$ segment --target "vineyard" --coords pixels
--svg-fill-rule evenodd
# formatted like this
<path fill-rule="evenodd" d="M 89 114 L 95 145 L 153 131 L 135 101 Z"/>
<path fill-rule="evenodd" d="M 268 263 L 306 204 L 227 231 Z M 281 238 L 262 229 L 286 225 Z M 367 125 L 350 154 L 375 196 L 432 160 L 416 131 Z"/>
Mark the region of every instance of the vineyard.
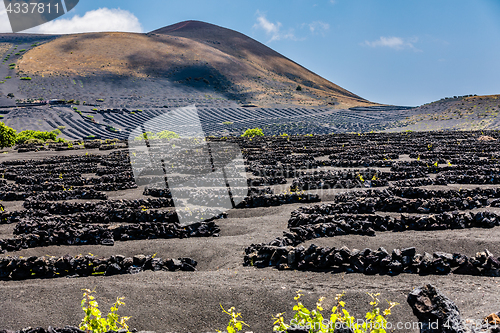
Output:
<path fill-rule="evenodd" d="M 1 327 L 65 325 L 76 320 L 72 317 L 77 310 L 69 306 L 81 291 L 71 284 L 106 286 L 114 293 L 125 294 L 134 308 L 145 307 L 131 319 L 132 327 L 144 327 L 158 331 L 165 327 L 178 332 L 190 332 L 188 313 L 177 322 L 166 322 L 164 317 L 178 306 L 148 307 L 147 302 L 159 302 L 166 289 L 170 299 L 199 312 L 195 325 L 206 322 L 205 330 L 211 330 L 214 324 L 200 319 L 209 316 L 220 322 L 223 318 L 214 312 L 219 302 L 237 305 L 255 325 L 253 329 L 270 332 L 270 327 L 257 319 L 265 313 L 284 311 L 283 304 L 296 289 L 310 290 L 306 300 L 333 289 L 343 291 L 364 303 L 364 290 L 380 291 L 403 305 L 393 310 L 398 320 L 415 320 L 405 300 L 412 288 L 431 282 L 456 299 L 464 317 L 475 318 L 495 311 L 496 277 L 500 276 L 500 247 L 496 241 L 500 224 L 499 157 L 496 131 L 470 132 L 419 132 L 208 138 L 205 146 L 188 153 L 180 139 L 159 139 L 149 142 L 154 152 L 160 152 L 158 146 L 171 153 L 161 161 L 175 169 L 175 176 L 158 175 L 134 146 L 123 140 L 91 140 L 78 143 L 22 144 L 4 154 L 1 162 L 0 265 L 0 290 L 14 304 L 8 311 L 13 315 L 32 294 L 17 294 L 27 282 L 35 291 L 50 290 L 49 303 L 56 297 L 70 308 L 65 316 L 55 314 L 50 321 L 23 311 L 22 324 L 17 324 L 13 316 L 2 316 Z M 216 171 L 232 161 L 236 154 L 233 150 L 205 166 L 200 158 L 207 150 L 214 152 L 224 144 L 239 148 L 242 159 L 233 164 L 243 169 L 245 175 L 227 174 L 222 178 Z M 233 206 L 223 210 L 218 206 L 230 193 Z M 475 294 L 478 279 L 490 282 L 480 284 L 487 293 Z M 200 308 L 188 300 L 195 293 L 204 307 Z M 42 304 L 33 304 L 37 311 L 44 311 Z"/>

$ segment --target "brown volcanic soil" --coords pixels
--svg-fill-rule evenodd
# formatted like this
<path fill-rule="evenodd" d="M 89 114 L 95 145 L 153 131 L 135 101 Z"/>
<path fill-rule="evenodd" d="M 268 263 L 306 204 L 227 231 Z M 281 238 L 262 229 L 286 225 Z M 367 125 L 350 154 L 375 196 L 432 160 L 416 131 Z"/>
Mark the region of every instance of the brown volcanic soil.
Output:
<path fill-rule="evenodd" d="M 188 85 L 199 82 L 205 87 L 220 93 L 239 96 L 242 102 L 254 102 L 260 105 L 288 104 L 303 105 L 335 105 L 339 107 L 365 106 L 373 104 L 311 72 L 262 44 L 240 33 L 203 22 L 188 21 L 157 30 L 147 34 L 119 33 L 90 33 L 63 36 L 29 51 L 18 63 L 20 69 L 24 74 L 45 76 L 114 74 L 135 77 L 166 78 L 173 81 Z M 297 85 L 302 85 L 302 91 L 296 91 Z"/>
<path fill-rule="evenodd" d="M 29 249 L 8 254 L 27 256 L 56 255 L 90 253 L 105 256 L 120 254 L 130 256 L 141 253 L 148 254 L 157 253 L 158 257 L 191 257 L 199 262 L 198 272 L 144 272 L 139 274 L 102 277 L 39 279 L 20 281 L 0 281 L 0 302 L 2 309 L 0 328 L 17 329 L 28 326 L 38 326 L 78 324 L 83 316 L 79 303 L 82 288 L 96 288 L 101 311 L 107 309 L 117 296 L 125 296 L 127 305 L 119 312 L 123 315 L 131 315 L 131 327 L 159 332 L 214 332 L 225 327 L 229 317 L 222 314 L 219 305 L 236 307 L 250 327 L 247 331 L 263 333 L 272 331 L 272 316 L 282 311 L 289 320 L 296 289 L 304 290 L 303 303 L 312 308 L 320 296 L 327 297 L 324 303 L 325 313 L 332 307 L 335 294 L 346 291 L 347 310 L 361 318 L 370 307 L 368 293 L 380 292 L 382 301 L 386 299 L 402 303 L 393 311 L 392 322 L 412 323 L 416 320 L 406 302 L 406 296 L 414 288 L 430 282 L 457 303 L 464 318 L 481 318 L 500 309 L 498 278 L 454 275 L 440 276 L 424 276 L 405 274 L 394 276 L 368 276 L 361 274 L 337 274 L 303 271 L 281 271 L 271 268 L 260 269 L 242 266 L 243 251 L 251 243 L 267 242 L 282 234 L 286 227 L 290 212 L 303 204 L 294 204 L 275 207 L 231 210 L 227 219 L 216 221 L 221 228 L 220 237 L 116 242 L 114 247 L 96 246 L 56 246 Z M 500 253 L 500 227 L 489 229 L 476 229 L 424 232 L 394 232 L 378 233 L 376 238 L 352 235 L 330 238 L 321 238 L 307 242 L 329 247 L 346 245 L 352 248 L 376 248 L 382 246 L 389 250 L 415 245 L 418 253 L 437 250 L 463 253 L 469 255 L 487 248 L 495 254 Z M 19 153 L 8 152 L 6 158 L 38 159 L 48 155 L 75 154 L 75 152 Z M 141 189 L 107 193 L 112 198 L 139 198 Z M 0 237 L 11 236 L 13 225 L 0 225 Z M 3 202 L 7 210 L 15 209 L 19 203 Z M 395 332 L 418 332 L 418 329 L 402 329 Z M 322 197 L 327 201 L 329 192 Z"/>
<path fill-rule="evenodd" d="M 199 21 L 186 21 L 155 30 L 151 33 L 183 37 L 207 44 L 225 53 L 233 56 L 239 59 L 243 59 L 265 70 L 276 74 L 303 86 L 315 89 L 317 93 L 324 92 L 319 96 L 326 97 L 331 93 L 353 99 L 351 103 L 356 101 L 367 102 L 358 96 L 327 80 L 310 71 L 266 46 L 245 35 L 235 31 Z"/>
<path fill-rule="evenodd" d="M 3 57 L 12 46 L 12 44 L 8 43 L 3 43 L 1 44 L 0 45 L 0 56 Z"/>

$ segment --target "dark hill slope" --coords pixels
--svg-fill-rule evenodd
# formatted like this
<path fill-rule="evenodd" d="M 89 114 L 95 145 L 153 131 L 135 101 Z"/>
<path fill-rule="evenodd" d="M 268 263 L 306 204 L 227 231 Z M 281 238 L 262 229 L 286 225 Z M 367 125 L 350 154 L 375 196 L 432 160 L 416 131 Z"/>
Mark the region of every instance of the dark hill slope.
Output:
<path fill-rule="evenodd" d="M 205 43 L 219 50 L 236 58 L 243 59 L 263 68 L 278 75 L 283 76 L 304 86 L 305 86 L 360 100 L 366 101 L 358 96 L 325 79 L 310 71 L 263 44 L 247 36 L 236 31 L 200 21 L 186 21 L 155 30 L 152 33 L 188 38 L 197 41 L 201 43 Z"/>

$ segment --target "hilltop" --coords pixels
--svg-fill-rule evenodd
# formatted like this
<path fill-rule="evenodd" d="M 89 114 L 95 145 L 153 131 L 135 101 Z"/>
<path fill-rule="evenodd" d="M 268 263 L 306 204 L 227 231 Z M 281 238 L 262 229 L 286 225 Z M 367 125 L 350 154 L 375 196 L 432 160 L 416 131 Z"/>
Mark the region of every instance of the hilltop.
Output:
<path fill-rule="evenodd" d="M 498 129 L 500 126 L 498 116 L 500 109 L 500 95 L 486 95 L 482 96 L 472 95 L 456 96 L 444 98 L 412 109 L 405 120 L 400 122 L 400 125 L 391 130 L 433 130 L 437 129 L 468 130 L 491 129 Z"/>

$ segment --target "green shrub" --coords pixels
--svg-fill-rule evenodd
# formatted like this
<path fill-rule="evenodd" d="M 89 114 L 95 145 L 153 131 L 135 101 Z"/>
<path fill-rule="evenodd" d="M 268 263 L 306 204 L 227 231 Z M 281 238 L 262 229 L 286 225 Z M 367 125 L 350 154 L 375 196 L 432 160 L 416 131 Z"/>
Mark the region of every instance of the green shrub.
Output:
<path fill-rule="evenodd" d="M 176 138 L 180 138 L 180 136 L 176 133 L 172 131 L 164 130 L 166 131 L 156 132 L 158 133 L 149 132 L 149 131 L 145 133 L 141 136 L 136 137 L 135 140 L 151 140 L 164 139 L 168 139 L 168 140 Z"/>
<path fill-rule="evenodd" d="M 31 139 L 36 139 L 40 140 L 44 142 L 49 139 L 52 140 L 59 142 L 64 142 L 65 140 L 61 138 L 57 138 L 57 136 L 62 132 L 58 129 L 54 129 L 54 130 L 49 132 L 47 131 L 41 131 L 27 130 L 23 131 L 16 135 L 15 139 L 15 143 L 18 144 L 22 144 Z"/>
<path fill-rule="evenodd" d="M 253 128 L 255 129 L 248 129 L 240 136 L 245 137 L 251 137 L 260 136 L 264 136 L 262 129 L 258 128 Z"/>
<path fill-rule="evenodd" d="M 13 77 L 9 76 L 6 76 L 5 79 L 11 79 Z"/>
<path fill-rule="evenodd" d="M 30 77 L 21 77 L 20 80 L 32 80 L 32 78 Z"/>
<path fill-rule="evenodd" d="M 326 319 L 321 312 L 323 310 L 322 305 L 323 297 L 319 299 L 314 310 L 308 310 L 299 300 L 302 295 L 299 290 L 295 299 L 298 303 L 292 308 L 295 313 L 290 323 L 291 325 L 286 324 L 282 313 L 276 315 L 274 324 L 273 331 L 278 332 L 285 332 L 292 326 L 306 327 L 311 333 L 334 333 L 336 327 L 350 328 L 355 333 L 386 333 L 387 319 L 391 313 L 391 309 L 399 303 L 387 301 L 390 306 L 382 311 L 378 308 L 379 303 L 378 296 L 381 294 L 367 294 L 373 299 L 370 303 L 372 310 L 367 313 L 362 323 L 358 322 L 345 308 L 345 302 L 340 299 L 346 294 L 337 294 L 335 298 L 336 304 L 333 308 L 329 320 Z"/>
<path fill-rule="evenodd" d="M 79 328 L 87 332 L 96 333 L 102 333 L 110 331 L 117 331 L 124 329 L 129 332 L 128 326 L 126 323 L 131 317 L 120 317 L 117 313 L 119 306 L 126 304 L 122 301 L 124 297 L 117 298 L 116 302 L 114 303 L 106 317 L 102 319 L 100 310 L 98 308 L 98 304 L 94 297 L 91 294 L 95 292 L 88 289 L 83 289 L 83 298 L 80 305 L 85 313 L 85 316 L 80 324 Z"/>
<path fill-rule="evenodd" d="M 20 52 L 25 52 L 26 50 L 25 49 L 21 49 L 21 50 L 18 51 Z"/>
<path fill-rule="evenodd" d="M 93 108 L 92 111 L 98 111 L 98 109 L 97 108 Z"/>
<path fill-rule="evenodd" d="M 8 147 L 12 147 L 16 142 L 16 130 L 7 126 L 2 122 L 0 122 L 0 147 L 3 148 Z"/>
<path fill-rule="evenodd" d="M 100 98 L 102 99 L 96 99 L 97 102 L 104 102 L 104 99 Z"/>
<path fill-rule="evenodd" d="M 224 125 L 231 125 L 234 123 L 230 121 L 225 121 L 221 123 Z"/>
<path fill-rule="evenodd" d="M 11 66 L 9 67 L 16 66 L 16 64 L 14 63 L 12 63 L 8 65 Z"/>
<path fill-rule="evenodd" d="M 33 138 L 31 139 L 29 139 L 24 142 L 24 144 L 43 144 L 44 142 L 44 141 L 39 139 Z"/>
<path fill-rule="evenodd" d="M 228 324 L 226 329 L 227 333 L 234 333 L 242 330 L 244 324 L 248 327 L 250 326 L 237 318 L 241 317 L 241 313 L 237 313 L 235 309 L 235 307 L 232 307 L 227 311 L 220 305 L 224 313 L 225 313 L 231 316 L 231 318 Z M 223 333 L 219 330 L 217 330 L 218 333 Z"/>

